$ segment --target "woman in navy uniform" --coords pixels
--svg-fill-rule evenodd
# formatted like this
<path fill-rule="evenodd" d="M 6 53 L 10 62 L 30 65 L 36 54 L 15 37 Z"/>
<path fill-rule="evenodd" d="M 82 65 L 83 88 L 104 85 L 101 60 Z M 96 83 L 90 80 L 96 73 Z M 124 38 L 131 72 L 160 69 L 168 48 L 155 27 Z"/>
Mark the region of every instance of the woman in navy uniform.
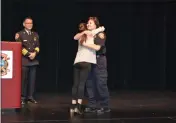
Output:
<path fill-rule="evenodd" d="M 96 52 L 97 60 L 97 64 L 92 66 L 92 68 L 90 74 L 86 83 L 86 85 L 88 96 L 88 106 L 85 110 L 85 112 L 89 113 L 93 112 L 102 113 L 106 112 L 110 112 L 109 105 L 109 93 L 107 85 L 107 80 L 108 74 L 107 69 L 106 50 L 105 43 L 106 37 L 104 32 L 100 32 L 95 36 L 94 43 L 96 44 L 90 44 L 92 45 L 86 44 L 83 45 L 86 46 L 86 47 L 94 49 L 98 52 Z M 90 30 L 98 28 L 100 26 L 99 21 L 97 17 L 89 17 L 87 27 Z M 97 103 L 101 104 L 99 108 L 97 108 Z M 96 81 L 93 81 L 94 80 Z"/>
<path fill-rule="evenodd" d="M 21 31 L 16 33 L 15 38 L 15 40 L 22 43 L 22 91 L 21 104 L 25 104 L 27 102 L 37 103 L 33 96 L 34 96 L 34 92 L 36 76 L 36 70 L 37 66 L 39 63 L 36 57 L 39 53 L 39 37 L 37 33 L 32 31 L 31 30 L 33 26 L 33 22 L 32 18 L 28 17 L 24 19 L 23 23 L 24 29 Z"/>

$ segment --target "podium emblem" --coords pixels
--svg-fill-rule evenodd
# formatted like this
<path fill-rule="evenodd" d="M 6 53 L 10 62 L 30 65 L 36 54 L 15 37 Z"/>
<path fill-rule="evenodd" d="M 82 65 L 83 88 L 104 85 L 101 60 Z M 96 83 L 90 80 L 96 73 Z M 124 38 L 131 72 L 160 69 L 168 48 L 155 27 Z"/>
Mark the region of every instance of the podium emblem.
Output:
<path fill-rule="evenodd" d="M 1 76 L 4 76 L 8 74 L 6 73 L 10 71 L 8 68 L 9 65 L 8 60 L 10 59 L 7 54 L 3 53 L 1 53 L 1 58 L 0 62 L 1 68 Z"/>
<path fill-rule="evenodd" d="M 13 73 L 12 69 L 13 67 L 12 66 L 13 62 L 12 64 L 13 60 L 13 56 L 12 53 L 13 55 L 12 51 L 2 51 L 0 52 L 1 56 L 0 63 L 1 74 L 1 78 L 4 79 L 11 79 L 12 77 L 12 71 Z"/>

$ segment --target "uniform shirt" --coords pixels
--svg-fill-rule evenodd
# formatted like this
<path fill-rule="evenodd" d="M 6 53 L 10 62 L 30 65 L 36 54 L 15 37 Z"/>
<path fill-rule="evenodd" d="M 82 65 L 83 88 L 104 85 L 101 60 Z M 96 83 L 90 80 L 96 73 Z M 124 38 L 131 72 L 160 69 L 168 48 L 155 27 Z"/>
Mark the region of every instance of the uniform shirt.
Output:
<path fill-rule="evenodd" d="M 106 38 L 104 33 L 103 32 L 99 32 L 95 37 L 94 42 L 96 45 L 100 45 L 101 46 L 100 51 L 99 49 L 96 53 L 96 55 L 105 55 L 106 53 L 106 49 L 105 42 Z"/>
<path fill-rule="evenodd" d="M 25 29 L 25 30 L 29 36 L 30 34 L 31 36 L 31 31 L 29 31 Z"/>
<path fill-rule="evenodd" d="M 95 64 L 97 63 L 96 60 L 96 52 L 95 50 L 82 46 L 79 42 L 78 47 L 78 49 L 74 63 L 75 64 L 81 62 L 86 62 Z M 104 31 L 104 28 L 100 28 L 102 27 L 98 28 L 94 30 L 91 31 L 92 35 L 88 35 L 85 43 L 88 44 L 94 44 L 94 35 L 95 35 L 100 32 Z"/>
<path fill-rule="evenodd" d="M 22 43 L 22 65 L 26 66 L 37 65 L 39 64 L 38 59 L 37 61 L 36 57 L 32 60 L 28 57 L 30 54 L 30 52 L 36 52 L 36 56 L 38 54 L 40 50 L 39 45 L 39 37 L 37 33 L 32 31 L 30 32 L 24 29 L 24 30 L 21 31 L 16 33 L 15 38 L 15 40 Z"/>

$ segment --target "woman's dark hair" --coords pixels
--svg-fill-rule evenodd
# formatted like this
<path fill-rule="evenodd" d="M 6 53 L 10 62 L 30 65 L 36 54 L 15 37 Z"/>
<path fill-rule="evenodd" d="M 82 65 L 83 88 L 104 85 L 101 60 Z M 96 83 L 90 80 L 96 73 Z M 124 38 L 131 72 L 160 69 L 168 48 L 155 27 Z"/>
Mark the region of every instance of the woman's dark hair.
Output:
<path fill-rule="evenodd" d="M 79 26 L 79 31 L 82 32 L 86 30 L 87 30 L 87 24 L 85 23 L 80 23 Z M 80 44 L 83 44 L 84 41 L 86 41 L 87 37 L 85 33 L 84 35 L 82 35 L 80 42 Z"/>

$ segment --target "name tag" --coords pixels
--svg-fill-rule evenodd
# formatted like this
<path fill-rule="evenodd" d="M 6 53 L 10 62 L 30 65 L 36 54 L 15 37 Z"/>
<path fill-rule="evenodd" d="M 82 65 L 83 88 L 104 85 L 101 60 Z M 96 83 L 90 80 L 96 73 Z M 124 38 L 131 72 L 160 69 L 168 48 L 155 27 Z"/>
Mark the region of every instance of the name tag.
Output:
<path fill-rule="evenodd" d="M 23 40 L 25 42 L 28 40 Z"/>

